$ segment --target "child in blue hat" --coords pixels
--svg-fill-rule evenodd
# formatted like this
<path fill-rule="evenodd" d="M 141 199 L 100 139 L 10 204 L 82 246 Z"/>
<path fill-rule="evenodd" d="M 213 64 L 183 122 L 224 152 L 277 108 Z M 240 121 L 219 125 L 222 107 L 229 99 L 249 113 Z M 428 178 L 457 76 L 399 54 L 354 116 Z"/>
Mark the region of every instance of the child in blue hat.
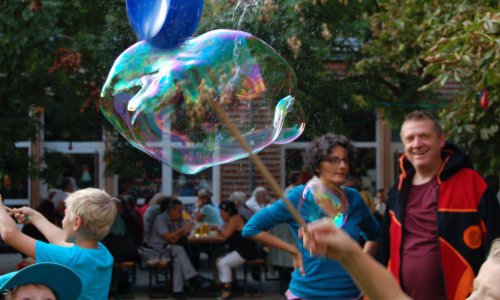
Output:
<path fill-rule="evenodd" d="M 55 300 L 71 300 L 78 299 L 82 291 L 82 282 L 80 277 L 77 273 L 65 266 L 55 263 L 38 263 L 29 266 L 21 270 L 0 276 L 0 291 L 4 296 L 4 300 L 32 299 Z"/>

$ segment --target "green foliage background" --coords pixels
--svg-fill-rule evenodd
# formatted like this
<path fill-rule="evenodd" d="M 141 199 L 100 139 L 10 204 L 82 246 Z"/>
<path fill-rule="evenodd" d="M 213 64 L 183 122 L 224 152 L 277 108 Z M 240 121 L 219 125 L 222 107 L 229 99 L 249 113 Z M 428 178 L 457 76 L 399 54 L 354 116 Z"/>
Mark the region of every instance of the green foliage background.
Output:
<path fill-rule="evenodd" d="M 321 134 L 332 131 L 345 134 L 357 141 L 373 140 L 375 111 L 379 112 L 397 128 L 406 112 L 416 109 L 427 109 L 439 114 L 451 139 L 464 147 L 484 174 L 498 173 L 500 166 L 498 150 L 500 146 L 499 129 L 500 112 L 498 63 L 500 50 L 498 1 L 463 0 L 459 1 L 424 1 L 282 0 L 206 0 L 197 34 L 220 28 L 240 29 L 252 33 L 276 49 L 294 68 L 298 77 L 299 91 L 296 96 L 305 110 L 308 124 L 301 140 L 309 140 Z M 15 150 L 14 142 L 33 139 L 38 122 L 33 111 L 44 110 L 48 137 L 71 141 L 100 139 L 102 124 L 113 132 L 98 110 L 92 92 L 101 87 L 114 59 L 136 40 L 127 21 L 124 0 L 22 0 L 0 0 L 0 154 L 11 170 L 26 168 L 26 155 Z M 124 174 L 136 166 L 129 161 L 143 161 L 146 156 L 131 147 L 121 137 L 116 136 L 116 150 L 107 159 L 109 166 L 108 173 Z M 54 55 L 62 48 L 81 55 L 80 65 L 73 73 L 59 70 L 49 74 L 48 70 L 58 58 Z M 439 89 L 451 81 L 459 82 L 459 89 L 450 97 L 444 97 Z M 347 62 L 348 74 L 344 77 L 331 68 L 339 62 Z M 485 110 L 479 104 L 479 93 L 488 90 L 490 104 Z"/>

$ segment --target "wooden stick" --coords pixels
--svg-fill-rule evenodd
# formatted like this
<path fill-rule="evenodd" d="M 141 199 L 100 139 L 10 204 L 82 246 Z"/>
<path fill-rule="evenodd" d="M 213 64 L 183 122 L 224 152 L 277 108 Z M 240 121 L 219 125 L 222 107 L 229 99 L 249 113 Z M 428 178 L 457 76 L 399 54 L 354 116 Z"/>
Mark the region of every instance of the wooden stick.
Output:
<path fill-rule="evenodd" d="M 209 101 L 212 107 L 216 113 L 223 123 L 245 151 L 248 152 L 250 158 L 253 163 L 259 170 L 263 176 L 270 184 L 275 193 L 283 200 L 288 210 L 297 223 L 303 228 L 305 234 L 307 234 L 307 229 L 306 224 L 304 220 L 295 208 L 291 203 L 286 197 L 282 189 L 277 182 L 268 169 L 257 154 L 253 153 L 251 148 L 247 142 L 243 137 L 240 132 L 234 124 L 228 117 L 218 102 L 214 100 L 215 101 Z"/>
<path fill-rule="evenodd" d="M 4 206 L 7 211 L 7 212 L 12 213 L 14 213 L 13 209 L 9 207 L 5 206 Z"/>

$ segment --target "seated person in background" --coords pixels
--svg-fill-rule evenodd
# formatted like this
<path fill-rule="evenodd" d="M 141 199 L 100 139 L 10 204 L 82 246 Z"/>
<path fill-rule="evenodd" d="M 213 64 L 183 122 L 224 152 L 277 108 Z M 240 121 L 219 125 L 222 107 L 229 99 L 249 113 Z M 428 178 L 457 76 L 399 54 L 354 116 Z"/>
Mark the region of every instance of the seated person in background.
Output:
<path fill-rule="evenodd" d="M 138 234 L 140 238 L 138 245 L 142 243 L 144 239 L 143 232 L 144 234 L 144 224 L 143 217 L 137 204 L 137 197 L 134 193 L 130 193 L 128 194 L 123 196 L 127 203 L 130 213 L 135 216 L 135 218 L 138 222 L 139 223 Z M 128 230 L 132 231 L 130 228 Z"/>
<path fill-rule="evenodd" d="M 245 202 L 245 204 L 248 208 L 254 212 L 254 213 L 259 211 L 270 203 L 269 198 L 268 200 L 267 190 L 263 187 L 259 187 L 255 188 L 250 199 Z"/>
<path fill-rule="evenodd" d="M 360 246 L 345 232 L 341 229 L 337 228 L 329 219 L 324 219 L 308 224 L 308 236 L 300 232 L 299 234 L 304 238 L 303 243 L 304 247 L 310 251 L 312 255 L 338 260 L 344 268 L 351 276 L 363 293 L 372 300 L 403 300 L 410 299 L 402 290 L 391 273 L 371 257 L 363 252 Z M 487 260 L 483 263 L 477 276 L 474 281 L 474 288 L 471 295 L 467 298 L 468 300 L 483 299 L 489 299 L 500 300 L 500 286 L 498 283 L 498 276 L 500 273 L 500 238 L 493 241 Z"/>
<path fill-rule="evenodd" d="M 164 212 L 165 212 L 166 208 L 169 204 L 171 198 L 161 193 L 156 193 L 149 202 L 149 206 L 146 211 L 144 215 L 144 236 L 146 244 L 149 241 L 155 220 L 157 216 Z"/>
<path fill-rule="evenodd" d="M 87 188 L 73 193 L 66 199 L 66 212 L 62 223 L 63 229 L 56 226 L 43 217 L 39 212 L 27 207 L 13 209 L 15 216 L 19 222 L 31 222 L 47 238 L 50 243 L 38 241 L 20 232 L 14 220 L 8 215 L 0 197 L 0 232 L 4 241 L 12 247 L 34 259 L 39 263 L 46 262 L 52 262 L 64 265 L 74 270 L 81 277 L 83 284 L 83 291 L 80 299 L 106 299 L 110 288 L 113 262 L 113 258 L 109 251 L 98 241 L 107 235 L 116 215 L 116 208 L 110 196 L 104 191 L 93 188 Z"/>
<path fill-rule="evenodd" d="M 64 217 L 65 204 L 64 204 L 67 197 L 68 197 L 69 193 L 59 189 L 54 189 L 52 190 L 51 190 L 48 196 L 48 200 L 50 200 L 53 204 L 55 208 L 56 212 L 56 222 L 55 224 L 61 228 L 62 220 Z"/>
<path fill-rule="evenodd" d="M 28 299 L 32 300 L 36 299 L 51 300 L 71 300 L 78 299 L 82 291 L 82 281 L 78 274 L 66 266 L 54 263 L 39 263 L 27 267 L 17 272 L 10 273 L 0 276 L 0 293 L 3 294 L 5 300 L 24 300 Z"/>
<path fill-rule="evenodd" d="M 207 223 L 220 226 L 222 225 L 222 221 L 216 208 L 212 204 L 210 194 L 207 190 L 202 190 L 198 193 L 198 197 L 197 204 L 198 210 L 195 217 L 195 221 L 200 222 Z"/>
<path fill-rule="evenodd" d="M 139 259 L 137 249 L 139 246 L 135 242 L 125 222 L 119 213 L 117 214 L 108 234 L 104 238 L 102 242 L 108 249 L 114 258 L 114 262 L 117 263 L 127 261 L 138 261 Z M 112 198 L 112 199 L 117 207 L 120 205 L 121 200 L 117 198 Z"/>
<path fill-rule="evenodd" d="M 225 239 L 226 243 L 230 246 L 232 251 L 217 260 L 217 266 L 219 273 L 219 280 L 223 285 L 220 298 L 223 299 L 229 299 L 232 295 L 231 287 L 232 279 L 232 269 L 241 265 L 247 260 L 253 260 L 259 258 L 259 249 L 257 243 L 253 240 L 242 237 L 241 232 L 245 224 L 245 221 L 241 215 L 239 215 L 235 203 L 228 201 L 224 201 L 219 205 L 221 218 L 226 222 L 226 226 L 222 229 L 217 229 L 220 235 Z"/>
<path fill-rule="evenodd" d="M 129 201 L 127 199 L 131 197 L 127 195 L 125 196 L 120 196 L 116 198 L 120 201 L 115 203 L 117 206 L 118 213 L 122 218 L 126 225 L 136 245 L 141 245 L 142 243 L 143 228 L 141 225 L 140 215 L 139 217 L 130 207 Z"/>
<path fill-rule="evenodd" d="M 238 210 L 238 214 L 240 214 L 246 222 L 254 213 L 254 212 L 247 207 L 246 208 L 245 203 L 246 197 L 244 193 L 240 191 L 235 191 L 229 196 L 228 201 L 230 201 L 236 204 Z"/>
<path fill-rule="evenodd" d="M 117 214 L 109 233 L 102 241 L 102 242 L 110 252 L 112 254 L 115 263 L 119 263 L 127 261 L 139 262 L 138 244 L 136 245 L 124 221 L 121 216 Z M 126 290 L 133 283 L 129 281 L 128 276 L 122 272 L 117 272 L 122 275 L 118 279 L 118 291 Z M 120 204 L 120 199 L 114 197 L 113 200 L 117 206 Z M 113 271 L 113 277 L 115 277 L 117 273 Z"/>
<path fill-rule="evenodd" d="M 155 194 L 156 193 L 151 192 L 147 192 L 144 199 L 144 203 L 141 207 L 140 205 L 139 211 L 142 219 L 144 222 L 144 217 L 145 213 L 149 206 L 149 204 Z"/>
<path fill-rule="evenodd" d="M 184 288 L 184 281 L 188 280 L 191 285 L 198 288 L 205 289 L 211 287 L 211 282 L 199 275 L 193 266 L 189 258 L 183 245 L 186 243 L 187 237 L 195 226 L 191 223 L 188 223 L 182 219 L 183 206 L 182 202 L 177 199 L 173 198 L 165 213 L 158 215 L 154 223 L 150 239 L 148 245 L 159 252 L 162 251 L 165 246 L 169 246 L 173 270 L 173 297 L 176 299 L 185 299 Z"/>

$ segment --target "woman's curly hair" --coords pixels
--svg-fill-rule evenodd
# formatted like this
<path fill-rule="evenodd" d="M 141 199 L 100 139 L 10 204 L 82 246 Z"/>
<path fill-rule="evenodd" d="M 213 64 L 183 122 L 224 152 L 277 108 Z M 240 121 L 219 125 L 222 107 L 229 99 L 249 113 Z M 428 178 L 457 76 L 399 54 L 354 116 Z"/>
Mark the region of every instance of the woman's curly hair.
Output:
<path fill-rule="evenodd" d="M 340 146 L 344 147 L 347 151 L 349 166 L 352 167 L 355 161 L 356 155 L 356 150 L 354 146 L 350 140 L 344 136 L 331 133 L 328 133 L 315 139 L 311 144 L 306 153 L 305 158 L 305 162 L 314 174 L 318 176 L 317 168 L 319 167 L 320 163 L 326 159 L 330 154 L 333 148 Z"/>

